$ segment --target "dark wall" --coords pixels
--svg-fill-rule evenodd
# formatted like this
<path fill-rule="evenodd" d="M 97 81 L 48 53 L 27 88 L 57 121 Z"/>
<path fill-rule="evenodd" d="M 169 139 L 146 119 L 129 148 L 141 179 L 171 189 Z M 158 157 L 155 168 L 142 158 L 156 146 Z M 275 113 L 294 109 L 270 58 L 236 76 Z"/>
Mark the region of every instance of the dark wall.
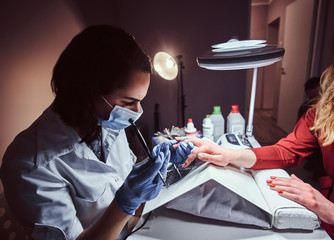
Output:
<path fill-rule="evenodd" d="M 210 49 L 211 45 L 229 40 L 233 36 L 238 36 L 242 39 L 247 39 L 249 24 L 250 0 L 176 1 L 131 0 L 54 0 L 48 1 L 42 0 L 16 1 L 3 1 L 0 8 L 0 32 L 2 33 L 0 43 L 0 110 L 1 114 L 0 123 L 0 164 L 4 152 L 9 144 L 18 133 L 28 127 L 52 102 L 54 97 L 51 91 L 50 82 L 53 67 L 60 54 L 73 37 L 87 26 L 95 24 L 113 24 L 122 27 L 135 36 L 149 55 L 153 57 L 154 53 L 161 50 L 167 51 L 175 55 L 182 55 L 185 67 L 184 74 L 184 85 L 186 97 L 186 118 L 193 118 L 197 128 L 201 129 L 202 120 L 206 114 L 211 113 L 213 105 L 221 105 L 225 119 L 231 104 L 239 104 L 242 114 L 245 110 L 245 93 L 246 71 L 210 71 L 198 67 L 196 61 L 198 55 Z M 154 105 L 160 104 L 160 129 L 174 125 L 182 126 L 177 122 L 177 89 L 178 85 L 176 81 L 167 81 L 153 75 L 148 94 L 143 103 L 144 114 L 140 122 L 143 129 L 147 129 L 146 136 L 152 136 L 154 127 L 153 121 Z"/>
<path fill-rule="evenodd" d="M 249 35 L 250 1 L 246 0 L 238 0 L 186 1 L 173 0 L 167 1 L 156 1 L 152 0 L 134 1 L 125 0 L 111 1 L 78 1 L 74 2 L 87 25 L 102 23 L 110 23 L 118 25 L 135 36 L 144 49 L 152 58 L 156 52 L 163 50 L 175 55 L 182 55 L 185 68 L 183 72 L 184 90 L 186 97 L 186 105 L 185 118 L 192 118 L 197 128 L 201 129 L 202 120 L 206 114 L 212 113 L 213 105 L 220 105 L 224 116 L 226 118 L 232 104 L 239 104 L 241 112 L 245 116 L 246 70 L 230 71 L 211 71 L 200 68 L 196 62 L 196 57 L 211 48 L 212 44 L 225 42 L 235 35 L 241 40 L 247 39 Z M 160 104 L 160 129 L 169 128 L 174 125 L 182 127 L 181 122 L 177 122 L 177 81 L 165 81 L 153 73 L 151 83 L 147 96 L 143 102 L 144 114 L 139 123 L 148 126 L 148 135 L 153 135 L 154 111 L 154 104 Z"/>
<path fill-rule="evenodd" d="M 334 1 L 328 0 L 326 1 L 323 2 L 325 3 L 321 6 L 324 8 L 323 15 L 323 20 L 321 23 L 323 24 L 323 28 L 321 29 L 320 30 L 323 35 L 323 39 L 320 40 L 322 40 L 319 51 L 319 59 L 315 59 L 319 61 L 318 71 L 315 71 L 320 75 L 334 60 L 334 7 Z"/>

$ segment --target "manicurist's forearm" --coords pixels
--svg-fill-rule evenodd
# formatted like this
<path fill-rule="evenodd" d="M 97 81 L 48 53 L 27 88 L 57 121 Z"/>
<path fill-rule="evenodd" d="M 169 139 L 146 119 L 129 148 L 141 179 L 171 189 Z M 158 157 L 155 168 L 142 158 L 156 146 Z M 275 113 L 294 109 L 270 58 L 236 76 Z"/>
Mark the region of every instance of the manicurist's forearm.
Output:
<path fill-rule="evenodd" d="M 113 240 L 117 238 L 120 233 L 127 222 L 131 217 L 130 215 L 127 215 L 120 210 L 114 200 L 109 206 L 104 213 L 95 224 L 84 230 L 76 240 L 86 240 L 90 239 L 99 240 Z"/>

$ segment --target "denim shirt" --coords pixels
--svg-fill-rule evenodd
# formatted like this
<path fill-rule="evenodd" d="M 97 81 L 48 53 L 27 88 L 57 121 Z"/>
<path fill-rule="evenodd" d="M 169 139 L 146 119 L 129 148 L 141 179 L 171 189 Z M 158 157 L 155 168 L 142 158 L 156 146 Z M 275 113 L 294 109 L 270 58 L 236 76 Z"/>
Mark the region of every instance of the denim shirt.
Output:
<path fill-rule="evenodd" d="M 57 114 L 51 111 L 50 106 L 29 128 L 19 134 L 10 145 L 6 151 L 0 173 L 4 188 L 6 198 L 10 208 L 16 217 L 31 233 L 32 239 L 76 239 L 83 230 L 93 224 L 103 213 L 112 201 L 116 190 L 120 187 L 131 170 L 136 158 L 130 149 L 124 130 L 118 131 L 102 128 L 102 147 L 105 158 L 105 162 L 100 161 L 85 143 L 80 143 L 80 138 L 74 130 L 63 122 Z"/>

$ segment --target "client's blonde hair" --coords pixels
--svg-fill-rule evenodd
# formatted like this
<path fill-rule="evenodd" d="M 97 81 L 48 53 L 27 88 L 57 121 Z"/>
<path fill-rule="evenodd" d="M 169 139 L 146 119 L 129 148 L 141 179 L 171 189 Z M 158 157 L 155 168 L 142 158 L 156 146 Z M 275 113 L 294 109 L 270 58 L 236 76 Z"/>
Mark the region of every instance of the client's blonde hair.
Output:
<path fill-rule="evenodd" d="M 314 126 L 309 129 L 317 133 L 319 141 L 325 146 L 330 144 L 334 142 L 334 63 L 332 63 L 323 73 L 321 77 L 320 87 L 319 100 L 315 105 L 316 112 L 315 113 L 315 117 Z"/>

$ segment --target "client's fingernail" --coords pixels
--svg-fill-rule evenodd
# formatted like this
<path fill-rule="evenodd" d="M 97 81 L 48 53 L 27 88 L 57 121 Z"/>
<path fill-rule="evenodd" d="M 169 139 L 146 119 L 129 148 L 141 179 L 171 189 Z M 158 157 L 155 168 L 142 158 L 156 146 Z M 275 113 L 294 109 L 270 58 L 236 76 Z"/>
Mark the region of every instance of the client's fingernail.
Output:
<path fill-rule="evenodd" d="M 277 190 L 278 193 L 281 194 L 284 192 L 281 190 Z"/>
<path fill-rule="evenodd" d="M 269 186 L 273 188 L 274 187 L 277 185 L 273 184 L 269 184 Z"/>
<path fill-rule="evenodd" d="M 267 183 L 272 183 L 272 180 L 266 180 Z"/>
<path fill-rule="evenodd" d="M 276 177 L 274 176 L 270 176 L 271 179 L 276 179 Z"/>

